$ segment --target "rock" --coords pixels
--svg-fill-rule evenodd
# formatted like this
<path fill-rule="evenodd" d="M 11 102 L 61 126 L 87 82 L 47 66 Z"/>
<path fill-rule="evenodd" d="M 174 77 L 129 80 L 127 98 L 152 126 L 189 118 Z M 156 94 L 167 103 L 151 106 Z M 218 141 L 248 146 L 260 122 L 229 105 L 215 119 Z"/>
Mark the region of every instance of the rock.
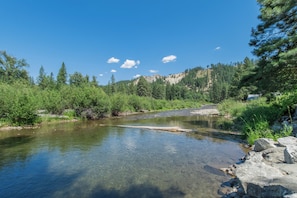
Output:
<path fill-rule="evenodd" d="M 226 194 L 222 197 L 228 198 L 233 197 L 274 198 L 282 197 L 293 198 L 297 198 L 297 169 L 296 165 L 297 161 L 297 138 L 290 136 L 292 137 L 287 137 L 278 139 L 278 144 L 272 144 L 275 146 L 258 152 L 254 151 L 249 152 L 245 157 L 245 161 L 241 164 L 237 164 L 234 170 L 235 177 L 234 181 L 238 180 L 237 191 L 232 191 L 233 188 L 220 189 L 221 194 Z M 263 141 L 267 144 L 267 140 L 258 140 L 259 145 Z M 259 149 L 255 144 L 256 149 L 253 150 L 260 150 L 264 148 Z M 228 187 L 234 187 L 234 185 Z"/>
<path fill-rule="evenodd" d="M 254 151 L 259 152 L 265 150 L 269 148 L 272 148 L 277 147 L 273 144 L 275 143 L 271 140 L 266 138 L 261 138 L 257 140 L 256 140 L 254 144 L 255 144 Z"/>
<path fill-rule="evenodd" d="M 293 193 L 295 194 L 285 195 L 284 198 L 297 198 L 297 193 Z"/>
<path fill-rule="evenodd" d="M 276 168 L 268 165 L 263 162 L 246 161 L 246 162 L 238 166 L 236 170 L 236 176 L 240 181 L 245 193 L 250 196 L 255 197 L 282 197 L 287 194 L 291 194 L 292 192 L 290 189 L 286 188 L 284 182 L 283 178 L 284 176 L 283 172 Z M 291 181 L 286 181 L 289 182 Z"/>
<path fill-rule="evenodd" d="M 284 151 L 285 162 L 289 164 L 293 164 L 297 163 L 297 146 L 289 145 L 288 145 Z"/>
<path fill-rule="evenodd" d="M 277 163 L 281 163 L 285 161 L 284 157 L 284 153 L 285 147 L 278 147 L 274 148 L 270 148 L 263 151 L 262 152 L 262 156 L 265 160 L 266 162 L 270 164 Z"/>
<path fill-rule="evenodd" d="M 279 138 L 278 141 L 279 145 L 285 147 L 291 145 L 295 145 L 296 147 L 297 143 L 297 138 L 296 138 L 292 136 L 288 136 L 288 137 Z"/>

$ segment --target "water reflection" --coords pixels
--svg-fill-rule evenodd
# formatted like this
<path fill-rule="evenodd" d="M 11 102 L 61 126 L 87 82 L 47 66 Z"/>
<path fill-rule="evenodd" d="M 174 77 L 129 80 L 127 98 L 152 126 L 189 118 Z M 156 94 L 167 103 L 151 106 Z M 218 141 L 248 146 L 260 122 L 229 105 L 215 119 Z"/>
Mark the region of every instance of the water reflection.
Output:
<path fill-rule="evenodd" d="M 228 180 L 227 176 L 217 173 L 217 168 L 230 165 L 245 153 L 236 139 L 226 138 L 216 136 L 215 129 L 209 127 L 214 120 L 209 120 L 195 116 L 182 116 L 166 117 L 154 116 L 150 114 L 149 119 L 137 120 L 131 117 L 123 119 L 106 120 L 95 122 L 88 122 L 68 123 L 48 125 L 34 130 L 2 132 L 0 136 L 0 197 L 50 197 L 188 197 L 218 197 L 217 190 L 221 182 Z M 124 124 L 164 126 L 177 126 L 190 129 L 197 129 L 197 133 L 175 133 L 155 131 L 143 129 L 134 129 L 115 127 L 119 124 Z"/>

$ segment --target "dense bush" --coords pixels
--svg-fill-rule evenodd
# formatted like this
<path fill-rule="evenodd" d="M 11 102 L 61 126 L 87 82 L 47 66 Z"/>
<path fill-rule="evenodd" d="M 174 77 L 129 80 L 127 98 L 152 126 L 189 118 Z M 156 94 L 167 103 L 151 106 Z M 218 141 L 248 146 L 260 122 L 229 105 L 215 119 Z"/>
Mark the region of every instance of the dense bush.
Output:
<path fill-rule="evenodd" d="M 0 84 L 0 93 L 1 91 L 0 100 L 0 112 L 1 118 L 6 120 L 8 122 L 13 125 L 31 125 L 39 121 L 38 117 L 36 113 L 37 105 L 33 90 L 21 84 L 16 84 L 10 85 L 4 84 Z"/>

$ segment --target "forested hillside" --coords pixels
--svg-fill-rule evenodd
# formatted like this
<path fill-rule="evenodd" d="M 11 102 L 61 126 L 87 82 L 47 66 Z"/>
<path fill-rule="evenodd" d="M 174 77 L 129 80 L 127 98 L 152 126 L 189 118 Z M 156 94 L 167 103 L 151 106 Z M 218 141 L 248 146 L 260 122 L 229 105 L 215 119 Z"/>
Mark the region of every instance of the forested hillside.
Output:
<path fill-rule="evenodd" d="M 256 66 L 256 61 L 246 58 L 241 62 L 230 64 L 212 64 L 204 68 L 200 66 L 188 69 L 183 72 L 176 74 L 172 74 L 168 76 L 162 76 L 158 75 L 150 76 L 141 76 L 140 78 L 129 81 L 115 82 L 112 77 L 111 81 L 107 86 L 103 86 L 103 88 L 108 94 L 115 86 L 119 92 L 127 94 L 136 94 L 140 96 L 150 96 L 156 99 L 176 100 L 175 99 L 181 100 L 185 99 L 196 100 L 202 100 L 217 103 L 230 97 L 235 97 L 238 99 L 244 100 L 249 93 L 256 93 L 256 89 L 252 86 L 242 85 L 246 77 L 252 75 Z M 138 89 L 142 91 L 137 92 Z"/>

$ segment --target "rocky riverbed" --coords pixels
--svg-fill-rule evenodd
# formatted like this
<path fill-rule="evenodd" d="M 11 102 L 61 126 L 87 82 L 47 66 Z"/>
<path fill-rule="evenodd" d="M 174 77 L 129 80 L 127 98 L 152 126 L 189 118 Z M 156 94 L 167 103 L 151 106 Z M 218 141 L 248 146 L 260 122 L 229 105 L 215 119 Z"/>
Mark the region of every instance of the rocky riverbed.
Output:
<path fill-rule="evenodd" d="M 234 177 L 230 180 L 222 184 L 219 193 L 225 198 L 269 198 L 297 198 L 297 138 L 292 136 L 280 138 L 275 142 L 271 140 L 263 138 L 257 140 L 253 148 L 240 162 L 222 170 Z"/>

